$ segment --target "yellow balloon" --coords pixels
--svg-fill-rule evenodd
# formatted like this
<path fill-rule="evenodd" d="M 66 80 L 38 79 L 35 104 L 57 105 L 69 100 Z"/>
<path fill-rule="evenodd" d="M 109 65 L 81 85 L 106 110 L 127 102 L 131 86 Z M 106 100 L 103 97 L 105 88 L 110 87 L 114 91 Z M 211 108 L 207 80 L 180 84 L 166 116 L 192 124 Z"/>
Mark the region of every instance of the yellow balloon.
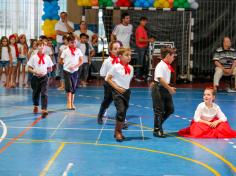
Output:
<path fill-rule="evenodd" d="M 166 0 L 163 4 L 163 8 L 169 8 L 170 6 L 169 2 L 167 1 Z"/>

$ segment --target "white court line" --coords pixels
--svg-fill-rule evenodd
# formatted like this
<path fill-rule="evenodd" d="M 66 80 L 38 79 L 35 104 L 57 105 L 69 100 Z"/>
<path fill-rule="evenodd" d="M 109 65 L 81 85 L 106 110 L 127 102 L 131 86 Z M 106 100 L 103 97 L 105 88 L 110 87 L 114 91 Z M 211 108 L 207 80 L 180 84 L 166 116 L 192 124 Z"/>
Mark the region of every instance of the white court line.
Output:
<path fill-rule="evenodd" d="M 141 133 L 142 135 L 142 139 L 144 142 L 144 137 L 143 126 L 141 116 L 139 116 L 140 122 Z"/>
<path fill-rule="evenodd" d="M 107 121 L 107 116 L 105 119 L 105 122 L 104 122 L 100 132 L 96 141 L 95 145 L 97 145 L 100 138 L 103 130 L 104 130 L 105 125 Z"/>
<path fill-rule="evenodd" d="M 36 129 L 51 130 L 57 130 L 55 129 L 60 130 L 74 130 L 89 131 L 99 131 L 102 129 L 90 128 L 62 128 L 46 127 L 29 127 L 32 129 Z M 11 129 L 23 129 L 28 127 L 19 126 L 15 127 L 17 126 L 9 126 L 6 128 Z M 124 130 L 127 132 L 133 132 L 138 131 L 138 132 L 141 130 Z M 103 129 L 103 131 L 114 131 L 114 129 Z M 152 130 L 142 130 L 145 131 L 154 131 Z"/>
<path fill-rule="evenodd" d="M 68 176 L 68 172 L 70 171 L 74 164 L 72 163 L 68 163 L 68 164 L 65 171 L 64 171 L 62 176 Z"/>
<path fill-rule="evenodd" d="M 54 136 L 56 132 L 62 124 L 64 121 L 68 116 L 66 114 L 59 124 L 52 134 L 51 133 L 50 138 Z"/>
<path fill-rule="evenodd" d="M 1 138 L 0 139 L 0 143 L 3 141 L 7 134 L 7 128 L 5 124 L 1 119 L 0 122 L 3 128 L 3 132 Z"/>

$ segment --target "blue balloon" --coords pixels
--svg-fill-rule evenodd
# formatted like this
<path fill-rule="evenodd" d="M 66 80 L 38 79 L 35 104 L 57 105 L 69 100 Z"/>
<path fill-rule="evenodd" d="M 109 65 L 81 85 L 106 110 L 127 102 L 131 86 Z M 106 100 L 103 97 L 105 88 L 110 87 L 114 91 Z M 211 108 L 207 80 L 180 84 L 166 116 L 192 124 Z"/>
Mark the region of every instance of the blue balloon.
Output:
<path fill-rule="evenodd" d="M 138 0 L 134 3 L 135 7 L 140 7 L 141 5 L 139 1 Z"/>

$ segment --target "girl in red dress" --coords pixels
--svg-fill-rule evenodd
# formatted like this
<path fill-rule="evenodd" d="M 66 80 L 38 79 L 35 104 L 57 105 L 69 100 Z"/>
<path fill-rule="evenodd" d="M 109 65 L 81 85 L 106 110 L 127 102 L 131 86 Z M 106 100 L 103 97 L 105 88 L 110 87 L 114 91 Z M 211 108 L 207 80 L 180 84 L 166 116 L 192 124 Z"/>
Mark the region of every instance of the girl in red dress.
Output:
<path fill-rule="evenodd" d="M 178 133 L 180 136 L 196 138 L 236 138 L 236 131 L 232 130 L 230 126 L 224 113 L 223 113 L 218 105 L 214 103 L 215 96 L 215 92 L 213 88 L 206 88 L 204 92 L 203 98 L 204 102 L 200 103 L 197 108 L 194 115 L 194 118 L 191 123 L 190 126 L 184 129 L 181 129 Z"/>

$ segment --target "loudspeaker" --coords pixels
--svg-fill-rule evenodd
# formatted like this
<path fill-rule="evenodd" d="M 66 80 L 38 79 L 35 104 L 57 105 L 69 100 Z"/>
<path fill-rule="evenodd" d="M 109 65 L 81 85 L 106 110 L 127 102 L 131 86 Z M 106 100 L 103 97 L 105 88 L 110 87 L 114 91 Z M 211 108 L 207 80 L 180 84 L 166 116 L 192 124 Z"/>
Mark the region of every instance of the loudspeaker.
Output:
<path fill-rule="evenodd" d="M 91 60 L 91 66 L 90 64 L 91 72 L 91 76 L 100 76 L 100 71 L 103 61 L 102 57 L 93 57 Z"/>

